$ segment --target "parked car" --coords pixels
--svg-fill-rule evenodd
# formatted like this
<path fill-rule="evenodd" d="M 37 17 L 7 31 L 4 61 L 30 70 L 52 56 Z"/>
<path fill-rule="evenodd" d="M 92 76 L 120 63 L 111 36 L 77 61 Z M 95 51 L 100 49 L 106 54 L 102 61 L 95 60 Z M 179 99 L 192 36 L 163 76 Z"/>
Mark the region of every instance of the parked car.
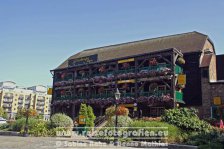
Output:
<path fill-rule="evenodd" d="M 5 121 L 7 120 L 1 117 L 0 118 L 0 124 L 4 124 L 8 122 Z"/>

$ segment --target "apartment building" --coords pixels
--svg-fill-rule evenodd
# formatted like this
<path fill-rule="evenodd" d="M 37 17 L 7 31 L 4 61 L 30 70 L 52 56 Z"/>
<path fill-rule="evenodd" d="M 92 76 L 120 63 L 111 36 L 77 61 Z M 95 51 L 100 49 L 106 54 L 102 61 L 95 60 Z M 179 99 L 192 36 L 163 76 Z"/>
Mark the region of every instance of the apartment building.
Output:
<path fill-rule="evenodd" d="M 21 88 L 17 86 L 15 82 L 10 81 L 6 81 L 4 82 L 0 82 L 0 106 L 4 108 L 4 110 L 8 113 L 8 117 L 12 119 L 14 119 L 18 111 L 19 110 L 23 108 L 28 108 L 30 105 L 30 108 L 36 109 L 39 114 L 43 115 L 44 119 L 47 120 L 49 119 L 51 110 L 50 109 L 51 97 L 52 96 L 47 94 L 47 87 L 43 86 L 40 85 L 26 88 Z"/>

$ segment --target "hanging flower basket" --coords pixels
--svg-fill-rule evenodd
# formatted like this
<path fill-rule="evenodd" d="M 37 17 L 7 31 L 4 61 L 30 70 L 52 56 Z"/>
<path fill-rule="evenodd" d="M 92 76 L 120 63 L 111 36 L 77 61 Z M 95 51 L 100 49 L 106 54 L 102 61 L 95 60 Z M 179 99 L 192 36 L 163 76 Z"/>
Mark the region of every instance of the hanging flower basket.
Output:
<path fill-rule="evenodd" d="M 180 64 L 185 64 L 185 62 L 184 58 L 180 57 L 177 59 L 177 62 Z"/>

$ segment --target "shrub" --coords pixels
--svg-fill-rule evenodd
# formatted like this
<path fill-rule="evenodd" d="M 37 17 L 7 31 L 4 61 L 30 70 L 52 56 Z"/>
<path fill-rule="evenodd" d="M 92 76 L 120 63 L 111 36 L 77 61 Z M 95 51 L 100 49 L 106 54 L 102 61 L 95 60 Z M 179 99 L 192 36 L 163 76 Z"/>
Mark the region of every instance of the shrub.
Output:
<path fill-rule="evenodd" d="M 33 128 L 29 130 L 29 134 L 30 134 L 36 137 L 43 136 L 48 136 L 48 132 L 47 125 L 45 121 L 38 121 L 38 123 L 34 124 L 34 127 Z"/>
<path fill-rule="evenodd" d="M 110 118 L 115 115 L 115 106 L 110 106 L 112 107 L 107 108 L 105 112 L 105 115 L 109 118 Z"/>
<path fill-rule="evenodd" d="M 89 127 L 94 127 L 94 122 L 96 118 L 96 116 L 94 114 L 93 110 L 91 106 L 88 106 L 87 109 L 87 120 L 86 125 Z"/>
<path fill-rule="evenodd" d="M 60 113 L 55 113 L 57 114 L 52 115 L 50 119 L 51 121 L 51 125 L 53 128 L 60 127 L 64 127 L 71 128 L 73 127 L 73 123 L 72 119 L 68 116 L 64 114 Z"/>
<path fill-rule="evenodd" d="M 127 116 L 118 116 L 118 127 L 127 127 L 128 126 L 133 122 L 131 118 Z M 115 125 L 115 120 L 116 116 L 115 116 L 111 117 L 111 118 L 106 125 L 108 127 L 114 127 Z"/>
<path fill-rule="evenodd" d="M 7 114 L 1 106 L 0 109 L 0 117 L 2 117 L 6 119 L 7 118 Z"/>
<path fill-rule="evenodd" d="M 124 116 L 128 116 L 129 112 L 129 110 L 123 106 L 119 106 L 118 105 L 116 114 L 120 116 L 123 115 Z M 113 116 L 115 115 L 115 106 L 110 106 L 112 107 L 107 108 L 105 113 L 106 115 L 109 119 Z"/>
<path fill-rule="evenodd" d="M 142 129 L 146 130 L 151 133 L 152 132 L 156 134 L 161 131 L 163 132 L 164 130 L 164 133 L 162 137 L 167 137 L 167 140 L 169 143 L 178 143 L 182 142 L 186 139 L 186 135 L 181 129 L 177 127 L 172 125 L 165 122 L 155 121 L 149 121 L 137 120 L 130 124 L 130 126 L 129 131 L 137 131 L 137 132 Z M 147 136 L 144 136 L 140 138 L 142 139 L 133 139 L 135 140 L 144 141 L 148 141 L 149 138 L 143 139 Z M 162 141 L 166 141 L 166 140 L 160 140 Z M 152 135 L 151 137 L 153 137 Z"/>
<path fill-rule="evenodd" d="M 0 124 L 0 130 L 5 130 L 9 129 L 10 125 L 6 123 L 7 124 Z"/>
<path fill-rule="evenodd" d="M 223 141 L 221 133 L 219 130 L 215 130 L 215 129 L 210 132 L 208 133 L 194 133 L 190 134 L 186 142 L 185 142 L 186 144 L 198 146 L 199 149 L 214 149 L 212 148 L 218 149 L 222 149 L 224 147 L 223 145 Z"/>
<path fill-rule="evenodd" d="M 140 120 L 147 121 L 161 121 L 161 117 L 154 117 L 156 118 L 150 117 L 144 117 Z"/>
<path fill-rule="evenodd" d="M 12 124 L 12 130 L 15 131 L 19 131 L 19 132 L 24 130 L 25 125 L 26 121 L 26 118 L 22 118 L 17 120 Z M 36 123 L 38 123 L 38 120 L 33 118 L 29 118 L 28 121 L 28 129 L 30 130 L 34 128 Z"/>
<path fill-rule="evenodd" d="M 196 113 L 196 110 L 194 109 L 182 108 L 178 109 L 176 108 L 174 109 L 166 110 L 164 114 L 162 116 L 162 121 L 164 121 L 179 127 L 185 130 L 195 131 L 206 132 L 210 131 L 212 129 L 211 125 L 204 121 L 199 119 L 199 118 Z"/>
<path fill-rule="evenodd" d="M 24 109 L 20 109 L 17 113 L 16 118 L 17 119 L 25 118 L 28 112 L 29 115 L 29 117 L 33 117 L 34 118 L 38 116 L 38 114 L 36 110 L 35 109 L 31 109 L 31 108 L 27 110 L 29 111 L 26 110 L 28 109 L 23 108 Z"/>

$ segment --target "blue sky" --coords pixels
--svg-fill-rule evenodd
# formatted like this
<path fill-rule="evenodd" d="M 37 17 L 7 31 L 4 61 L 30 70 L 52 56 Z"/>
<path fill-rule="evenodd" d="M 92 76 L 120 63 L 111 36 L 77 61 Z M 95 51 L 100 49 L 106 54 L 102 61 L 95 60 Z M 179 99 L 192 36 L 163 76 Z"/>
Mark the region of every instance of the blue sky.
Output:
<path fill-rule="evenodd" d="M 92 48 L 107 45 L 154 37 L 192 31 L 198 31 L 208 35 L 213 40 L 218 54 L 224 53 L 224 0 L 218 0 L 214 1 L 208 0 L 118 0 L 37 0 L 0 0 L 0 81 L 10 80 L 14 81 L 21 86 L 30 86 L 39 84 L 48 85 L 52 85 L 52 77 L 49 71 L 55 68 L 67 58 L 78 51 L 88 48 Z"/>

